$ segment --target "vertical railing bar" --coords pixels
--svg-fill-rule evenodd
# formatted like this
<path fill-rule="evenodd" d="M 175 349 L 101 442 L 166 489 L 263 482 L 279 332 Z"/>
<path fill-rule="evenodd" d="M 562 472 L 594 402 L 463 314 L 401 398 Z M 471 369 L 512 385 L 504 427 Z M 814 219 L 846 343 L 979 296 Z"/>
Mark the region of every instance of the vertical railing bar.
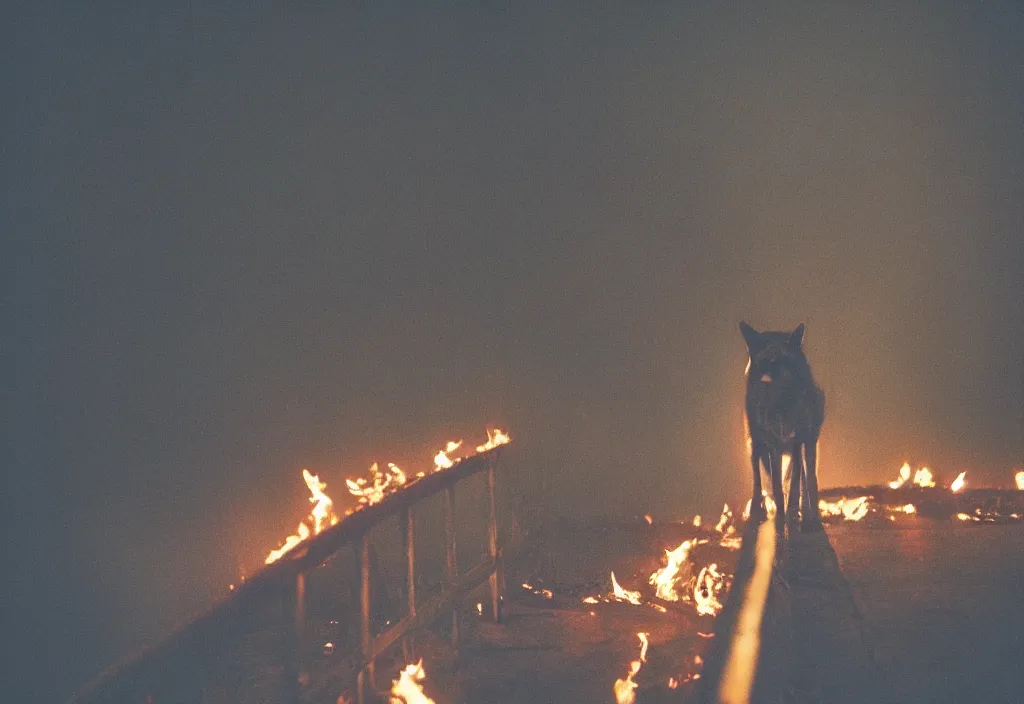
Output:
<path fill-rule="evenodd" d="M 454 483 L 445 489 L 445 505 L 444 516 L 446 571 L 448 587 L 453 587 L 458 580 L 456 550 L 456 534 L 454 522 Z M 460 640 L 459 625 L 459 616 L 458 603 L 452 609 L 452 625 L 451 640 L 453 648 L 458 649 Z"/>
<path fill-rule="evenodd" d="M 488 460 L 487 479 L 489 511 L 489 555 L 496 568 L 489 577 L 490 584 L 491 606 L 492 615 L 495 623 L 500 623 L 501 618 L 500 609 L 500 576 L 497 568 L 498 556 L 498 533 L 495 498 L 495 470 L 493 458 Z"/>
<path fill-rule="evenodd" d="M 364 666 L 359 673 L 357 681 L 357 698 L 358 704 L 366 704 L 368 691 L 374 688 L 374 664 L 371 659 L 372 651 L 371 610 L 369 533 L 364 533 L 361 538 L 358 551 L 361 586 L 360 593 L 360 604 L 361 612 L 360 625 L 362 658 Z"/>
<path fill-rule="evenodd" d="M 405 536 L 407 564 L 407 595 L 408 613 L 411 619 L 416 616 L 415 573 L 415 537 L 414 514 L 411 505 L 403 510 L 403 519 L 405 531 Z M 406 662 L 410 662 L 413 658 L 414 643 L 411 634 L 403 637 L 403 655 Z"/>

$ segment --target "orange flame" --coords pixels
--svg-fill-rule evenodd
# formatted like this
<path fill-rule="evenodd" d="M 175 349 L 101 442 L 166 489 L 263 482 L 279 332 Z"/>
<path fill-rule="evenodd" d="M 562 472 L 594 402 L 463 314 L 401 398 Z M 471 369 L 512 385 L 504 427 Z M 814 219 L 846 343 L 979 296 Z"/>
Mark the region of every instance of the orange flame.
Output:
<path fill-rule="evenodd" d="M 889 487 L 892 489 L 898 489 L 903 486 L 906 482 L 910 480 L 912 470 L 910 466 L 909 462 L 905 462 L 901 468 L 897 480 L 889 482 Z"/>
<path fill-rule="evenodd" d="M 345 479 L 350 493 L 358 498 L 359 502 L 368 505 L 376 504 L 388 494 L 406 484 L 407 480 L 406 474 L 397 466 L 389 463 L 387 472 L 381 472 L 376 462 L 370 468 L 370 481 L 362 477 L 354 480 Z"/>
<path fill-rule="evenodd" d="M 486 443 L 477 447 L 476 451 L 480 453 L 488 451 L 500 445 L 506 444 L 510 442 L 510 436 L 499 429 L 495 428 L 493 429 L 486 429 L 488 439 Z"/>
<path fill-rule="evenodd" d="M 680 569 L 686 562 L 693 545 L 690 540 L 682 542 L 678 547 L 671 551 L 666 550 L 666 565 L 653 573 L 649 579 L 649 583 L 655 587 L 657 597 L 669 601 L 677 601 L 682 597 L 676 591 L 675 587 L 678 581 L 688 578 L 688 574 L 680 575 Z M 689 573 L 689 565 L 685 572 Z"/>
<path fill-rule="evenodd" d="M 451 468 L 454 464 L 454 460 L 451 459 L 450 454 L 459 448 L 462 444 L 462 440 L 457 441 L 449 441 L 444 449 L 438 452 L 434 459 L 435 467 L 435 471 Z"/>
<path fill-rule="evenodd" d="M 922 488 L 928 488 L 935 487 L 935 484 L 931 470 L 926 467 L 921 467 L 920 469 L 916 470 L 913 481 L 913 483 Z"/>
<path fill-rule="evenodd" d="M 639 671 L 643 663 L 646 662 L 646 654 L 648 647 L 647 633 L 639 632 L 637 635 L 641 643 L 641 652 L 638 660 L 634 660 L 630 662 L 626 678 L 616 680 L 613 686 L 613 690 L 616 700 L 616 704 L 634 704 L 636 700 L 635 691 L 638 685 L 633 679 Z"/>
<path fill-rule="evenodd" d="M 401 672 L 398 680 L 393 681 L 393 685 L 391 691 L 390 704 L 435 704 L 434 700 L 424 694 L 419 682 L 425 679 L 425 672 L 422 665 L 422 658 L 418 663 L 407 665 Z"/>
<path fill-rule="evenodd" d="M 950 484 L 950 489 L 953 493 L 957 493 L 961 491 L 965 488 L 966 484 L 965 478 L 966 474 L 966 471 L 960 473 L 954 481 Z"/>
<path fill-rule="evenodd" d="M 310 501 L 314 505 L 309 515 L 297 528 L 296 533 L 287 537 L 281 547 L 270 552 L 265 560 L 265 564 L 271 564 L 277 560 L 311 535 L 319 534 L 322 530 L 338 522 L 338 518 L 333 512 L 333 502 L 324 491 L 326 484 L 319 481 L 319 477 L 310 473 L 307 469 L 303 469 L 303 478 L 311 494 Z M 307 525 L 307 521 L 313 526 Z"/>
<path fill-rule="evenodd" d="M 717 570 L 717 563 L 711 563 L 702 569 L 696 581 L 694 588 L 694 600 L 699 614 L 716 616 L 723 606 L 718 596 L 728 589 L 728 578 Z"/>
<path fill-rule="evenodd" d="M 1015 483 L 1018 490 L 1024 491 L 1024 471 L 1018 471 L 1015 475 Z"/>
<path fill-rule="evenodd" d="M 843 497 L 834 502 L 819 500 L 819 512 L 822 517 L 828 517 L 843 516 L 843 520 L 854 521 L 858 521 L 864 518 L 869 512 L 868 496 L 862 496 L 852 499 L 848 499 Z"/>
<path fill-rule="evenodd" d="M 641 605 L 641 593 L 637 591 L 623 589 L 618 583 L 613 572 L 611 572 L 611 579 L 613 590 L 613 596 L 616 600 L 623 601 L 636 605 Z"/>

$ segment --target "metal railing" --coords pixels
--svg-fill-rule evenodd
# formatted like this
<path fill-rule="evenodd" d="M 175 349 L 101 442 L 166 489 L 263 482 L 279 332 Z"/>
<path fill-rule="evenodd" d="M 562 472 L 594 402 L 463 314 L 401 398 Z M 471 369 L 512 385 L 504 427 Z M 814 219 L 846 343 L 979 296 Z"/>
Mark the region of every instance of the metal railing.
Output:
<path fill-rule="evenodd" d="M 282 605 L 291 625 L 285 631 L 283 701 L 298 702 L 317 689 L 316 683 L 304 683 L 301 640 L 306 628 L 306 574 L 346 546 L 354 546 L 360 581 L 360 667 L 356 678 L 357 702 L 364 704 L 374 689 L 375 660 L 399 641 L 408 646 L 408 637 L 416 630 L 430 626 L 448 612 L 451 616 L 451 641 L 457 649 L 460 638 L 459 607 L 462 598 L 486 580 L 490 581 L 490 612 L 495 621 L 500 621 L 502 569 L 495 502 L 495 473 L 501 446 L 457 461 L 452 467 L 425 475 L 301 543 L 234 590 L 231 596 L 148 650 L 106 670 L 76 693 L 67 704 L 95 704 L 132 701 L 160 704 L 161 683 L 175 681 L 178 674 L 217 654 L 235 634 L 246 615 L 262 607 Z M 398 622 L 374 636 L 371 620 L 371 528 L 397 515 L 405 535 L 407 612 Z M 460 576 L 456 561 L 455 488 L 458 482 L 486 471 L 488 506 L 488 556 Z M 442 591 L 417 604 L 414 511 L 416 503 L 444 491 L 444 542 L 445 576 Z"/>

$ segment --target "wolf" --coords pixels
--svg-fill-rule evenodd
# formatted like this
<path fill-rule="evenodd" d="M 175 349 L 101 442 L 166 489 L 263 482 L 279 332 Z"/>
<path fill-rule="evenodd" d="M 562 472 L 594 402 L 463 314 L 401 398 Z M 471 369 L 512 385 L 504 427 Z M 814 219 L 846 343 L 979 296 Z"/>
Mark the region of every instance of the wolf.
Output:
<path fill-rule="evenodd" d="M 742 320 L 739 326 L 749 353 L 746 396 L 746 414 L 754 479 L 751 514 L 763 516 L 760 466 L 763 462 L 772 485 L 772 495 L 776 505 L 776 531 L 784 532 L 786 522 L 796 526 L 798 514 L 802 514 L 801 526 L 804 532 L 822 530 L 818 507 L 817 464 L 817 444 L 824 420 L 825 395 L 815 383 L 802 345 L 805 327 L 802 322 L 793 332 L 760 332 Z M 791 456 L 789 507 L 784 506 L 781 465 L 783 454 Z"/>

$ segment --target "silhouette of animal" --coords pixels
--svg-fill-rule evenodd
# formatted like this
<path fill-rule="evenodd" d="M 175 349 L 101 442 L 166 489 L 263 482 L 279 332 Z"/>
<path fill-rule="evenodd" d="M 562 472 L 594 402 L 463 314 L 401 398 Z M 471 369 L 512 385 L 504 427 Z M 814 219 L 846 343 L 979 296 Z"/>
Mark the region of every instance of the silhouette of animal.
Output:
<path fill-rule="evenodd" d="M 818 509 L 817 462 L 817 444 L 824 419 L 824 393 L 815 384 L 802 344 L 805 327 L 802 322 L 793 332 L 759 332 L 743 320 L 739 325 L 749 352 L 746 397 L 746 414 L 751 443 L 751 460 L 754 476 L 754 487 L 751 514 L 764 516 L 760 467 L 763 463 L 772 487 L 772 497 L 776 505 L 776 530 L 782 534 L 787 521 L 794 526 L 802 513 L 802 529 L 807 532 L 822 529 Z M 784 505 L 781 460 L 783 455 L 791 456 L 789 507 Z"/>

